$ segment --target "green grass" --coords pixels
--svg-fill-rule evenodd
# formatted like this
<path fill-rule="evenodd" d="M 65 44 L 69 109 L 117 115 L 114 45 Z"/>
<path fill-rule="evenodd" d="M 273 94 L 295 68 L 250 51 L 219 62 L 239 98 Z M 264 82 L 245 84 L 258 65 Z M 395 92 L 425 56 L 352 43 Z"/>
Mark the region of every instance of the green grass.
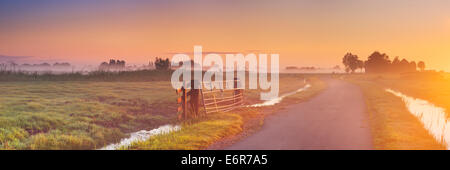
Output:
<path fill-rule="evenodd" d="M 130 132 L 142 129 L 150 129 L 174 120 L 176 107 L 175 94 L 169 82 L 70 82 L 39 81 L 37 82 L 4 82 L 0 83 L 1 94 L 0 99 L 0 148 L 5 149 L 94 149 L 118 141 Z"/>
<path fill-rule="evenodd" d="M 151 137 L 149 140 L 145 141 L 136 142 L 127 147 L 123 147 L 122 149 L 156 150 L 191 150 L 204 149 L 211 144 L 227 136 L 235 135 L 241 132 L 243 123 L 244 123 L 240 114 L 258 114 L 257 112 L 246 109 L 246 110 L 235 111 L 228 113 L 213 113 L 204 118 L 200 118 L 191 123 L 187 123 L 183 124 L 181 130 L 167 134 L 163 134 Z"/>

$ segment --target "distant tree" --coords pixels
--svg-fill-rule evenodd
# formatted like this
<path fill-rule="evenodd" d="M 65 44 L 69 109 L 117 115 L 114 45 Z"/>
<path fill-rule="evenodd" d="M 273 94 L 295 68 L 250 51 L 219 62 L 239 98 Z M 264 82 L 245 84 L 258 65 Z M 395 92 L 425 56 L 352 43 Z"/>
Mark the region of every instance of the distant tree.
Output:
<path fill-rule="evenodd" d="M 0 72 L 6 71 L 7 67 L 7 64 L 1 63 L 0 66 Z"/>
<path fill-rule="evenodd" d="M 102 66 L 107 66 L 110 65 L 106 62 L 103 62 L 99 65 Z"/>
<path fill-rule="evenodd" d="M 170 67 L 170 62 L 168 58 L 165 59 L 165 60 L 161 58 L 156 57 L 155 60 L 154 65 L 155 63 L 155 68 L 158 70 L 168 70 Z"/>
<path fill-rule="evenodd" d="M 105 62 L 103 62 L 99 65 L 99 69 L 102 70 L 111 70 L 109 69 L 116 70 L 120 70 L 125 68 L 126 62 L 123 60 L 118 60 L 110 59 L 109 63 Z"/>
<path fill-rule="evenodd" d="M 400 67 L 398 68 L 400 72 L 408 72 L 409 64 L 409 63 L 406 59 L 402 59 L 400 62 Z"/>
<path fill-rule="evenodd" d="M 412 72 L 416 71 L 416 62 L 413 61 L 409 62 L 405 59 L 399 60 L 399 57 L 395 57 L 391 64 L 390 71 L 396 73 Z"/>
<path fill-rule="evenodd" d="M 109 64 L 106 62 L 102 62 L 99 67 L 99 70 L 108 70 L 109 68 Z"/>
<path fill-rule="evenodd" d="M 123 60 L 117 60 L 116 63 L 116 67 L 119 68 L 124 68 L 125 66 L 125 61 Z"/>
<path fill-rule="evenodd" d="M 419 61 L 417 65 L 418 68 L 422 71 L 426 70 L 425 69 L 425 63 L 423 61 Z"/>
<path fill-rule="evenodd" d="M 400 64 L 400 61 L 398 56 L 396 56 L 392 62 L 393 65 L 397 65 Z"/>
<path fill-rule="evenodd" d="M 116 62 L 116 60 L 112 59 L 110 59 L 109 66 L 115 66 Z"/>
<path fill-rule="evenodd" d="M 70 67 L 71 66 L 70 63 L 65 62 L 61 63 L 56 62 L 56 63 L 53 64 L 53 66 L 58 67 Z"/>
<path fill-rule="evenodd" d="M 348 53 L 343 57 L 342 62 L 346 68 L 346 72 L 350 72 L 351 70 L 352 74 L 356 69 L 358 69 L 360 65 L 363 65 L 361 60 L 359 60 L 357 55 L 353 55 L 352 53 Z"/>
<path fill-rule="evenodd" d="M 400 60 L 398 56 L 397 55 L 391 63 L 390 70 L 390 71 L 395 72 L 400 72 Z"/>
<path fill-rule="evenodd" d="M 364 61 L 360 60 L 357 60 L 357 68 L 362 70 L 361 71 L 361 73 L 364 68 L 364 64 L 365 65 Z"/>
<path fill-rule="evenodd" d="M 18 66 L 18 64 L 12 61 L 9 63 L 12 68 L 13 69 L 11 70 L 15 72 L 16 70 L 16 66 Z"/>
<path fill-rule="evenodd" d="M 411 61 L 409 65 L 410 67 L 409 66 L 409 71 L 413 72 L 417 71 L 417 65 L 415 61 Z"/>
<path fill-rule="evenodd" d="M 390 61 L 388 56 L 384 53 L 381 53 L 377 51 L 376 51 L 370 55 L 365 63 L 365 69 L 366 73 L 375 73 L 388 72 L 391 65 L 391 61 Z"/>
<path fill-rule="evenodd" d="M 48 63 L 44 62 L 44 63 L 39 64 L 39 66 L 44 67 L 48 67 L 52 66 Z"/>
<path fill-rule="evenodd" d="M 300 69 L 298 67 L 294 66 L 288 66 L 284 69 L 289 70 L 295 70 Z"/>

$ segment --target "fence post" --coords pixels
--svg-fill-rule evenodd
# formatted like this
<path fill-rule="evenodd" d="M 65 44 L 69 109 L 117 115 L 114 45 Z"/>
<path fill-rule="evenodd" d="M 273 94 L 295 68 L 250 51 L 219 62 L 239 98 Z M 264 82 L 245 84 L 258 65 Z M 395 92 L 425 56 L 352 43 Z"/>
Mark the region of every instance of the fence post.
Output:
<path fill-rule="evenodd" d="M 187 97 L 186 88 L 184 88 L 182 89 L 183 93 L 183 115 L 186 120 L 187 118 Z"/>
<path fill-rule="evenodd" d="M 181 96 L 178 96 L 177 101 L 178 104 L 180 104 L 177 109 L 177 111 L 178 115 L 179 113 L 178 118 L 180 121 L 184 116 L 185 118 L 186 110 L 186 92 L 184 87 L 180 87 L 182 88 L 176 90 L 177 95 L 180 95 L 181 93 Z"/>

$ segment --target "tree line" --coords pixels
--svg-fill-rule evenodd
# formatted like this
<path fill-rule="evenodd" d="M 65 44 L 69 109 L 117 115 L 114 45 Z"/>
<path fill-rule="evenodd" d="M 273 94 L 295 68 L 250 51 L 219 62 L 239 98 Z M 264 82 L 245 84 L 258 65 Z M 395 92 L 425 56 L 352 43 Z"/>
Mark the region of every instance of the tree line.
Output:
<path fill-rule="evenodd" d="M 127 63 L 123 60 L 120 60 L 110 59 L 109 63 L 107 62 L 102 62 L 99 67 L 99 70 L 103 70 L 118 69 L 118 70 L 126 68 L 125 67 L 125 63 Z"/>
<path fill-rule="evenodd" d="M 30 69 L 37 68 L 35 69 L 48 68 L 52 68 L 50 67 L 59 68 L 67 68 L 71 67 L 71 64 L 66 62 L 59 63 L 57 62 L 53 64 L 48 63 L 46 62 L 38 64 L 30 64 L 26 63 L 22 64 L 18 64 L 14 62 L 10 62 L 6 63 L 0 63 L 0 72 L 8 71 L 12 71 L 14 72 L 19 71 L 22 69 Z"/>
<path fill-rule="evenodd" d="M 422 61 L 417 62 L 413 61 L 409 61 L 405 59 L 399 59 L 399 57 L 395 57 L 391 62 L 388 55 L 383 53 L 376 51 L 370 55 L 366 61 L 360 60 L 357 55 L 350 53 L 345 54 L 342 60 L 343 65 L 344 64 L 346 72 L 354 72 L 358 69 L 361 69 L 361 72 L 364 68 L 365 73 L 394 73 L 413 72 L 417 71 L 418 67 L 421 71 L 425 71 L 425 63 Z"/>
<path fill-rule="evenodd" d="M 120 60 L 110 59 L 110 61 L 108 62 L 102 62 L 99 66 L 99 70 L 121 70 L 125 69 L 126 65 L 126 61 L 124 60 Z M 156 57 L 154 62 L 152 62 L 150 61 L 147 67 L 155 67 L 156 70 L 168 70 L 171 68 L 170 61 L 168 58 L 164 59 L 162 58 Z"/>

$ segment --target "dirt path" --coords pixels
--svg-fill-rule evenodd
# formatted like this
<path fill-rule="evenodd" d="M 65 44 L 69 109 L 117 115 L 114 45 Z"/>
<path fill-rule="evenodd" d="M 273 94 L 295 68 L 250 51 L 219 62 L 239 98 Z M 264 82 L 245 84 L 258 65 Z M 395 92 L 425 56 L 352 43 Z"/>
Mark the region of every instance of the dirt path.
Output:
<path fill-rule="evenodd" d="M 308 101 L 290 106 L 282 111 L 273 115 L 267 117 L 261 130 L 225 149 L 248 150 L 286 150 L 309 149 L 372 149 L 372 143 L 367 114 L 365 112 L 365 105 L 363 96 L 361 90 L 355 85 L 340 80 L 323 78 L 328 87 L 324 91 Z"/>

